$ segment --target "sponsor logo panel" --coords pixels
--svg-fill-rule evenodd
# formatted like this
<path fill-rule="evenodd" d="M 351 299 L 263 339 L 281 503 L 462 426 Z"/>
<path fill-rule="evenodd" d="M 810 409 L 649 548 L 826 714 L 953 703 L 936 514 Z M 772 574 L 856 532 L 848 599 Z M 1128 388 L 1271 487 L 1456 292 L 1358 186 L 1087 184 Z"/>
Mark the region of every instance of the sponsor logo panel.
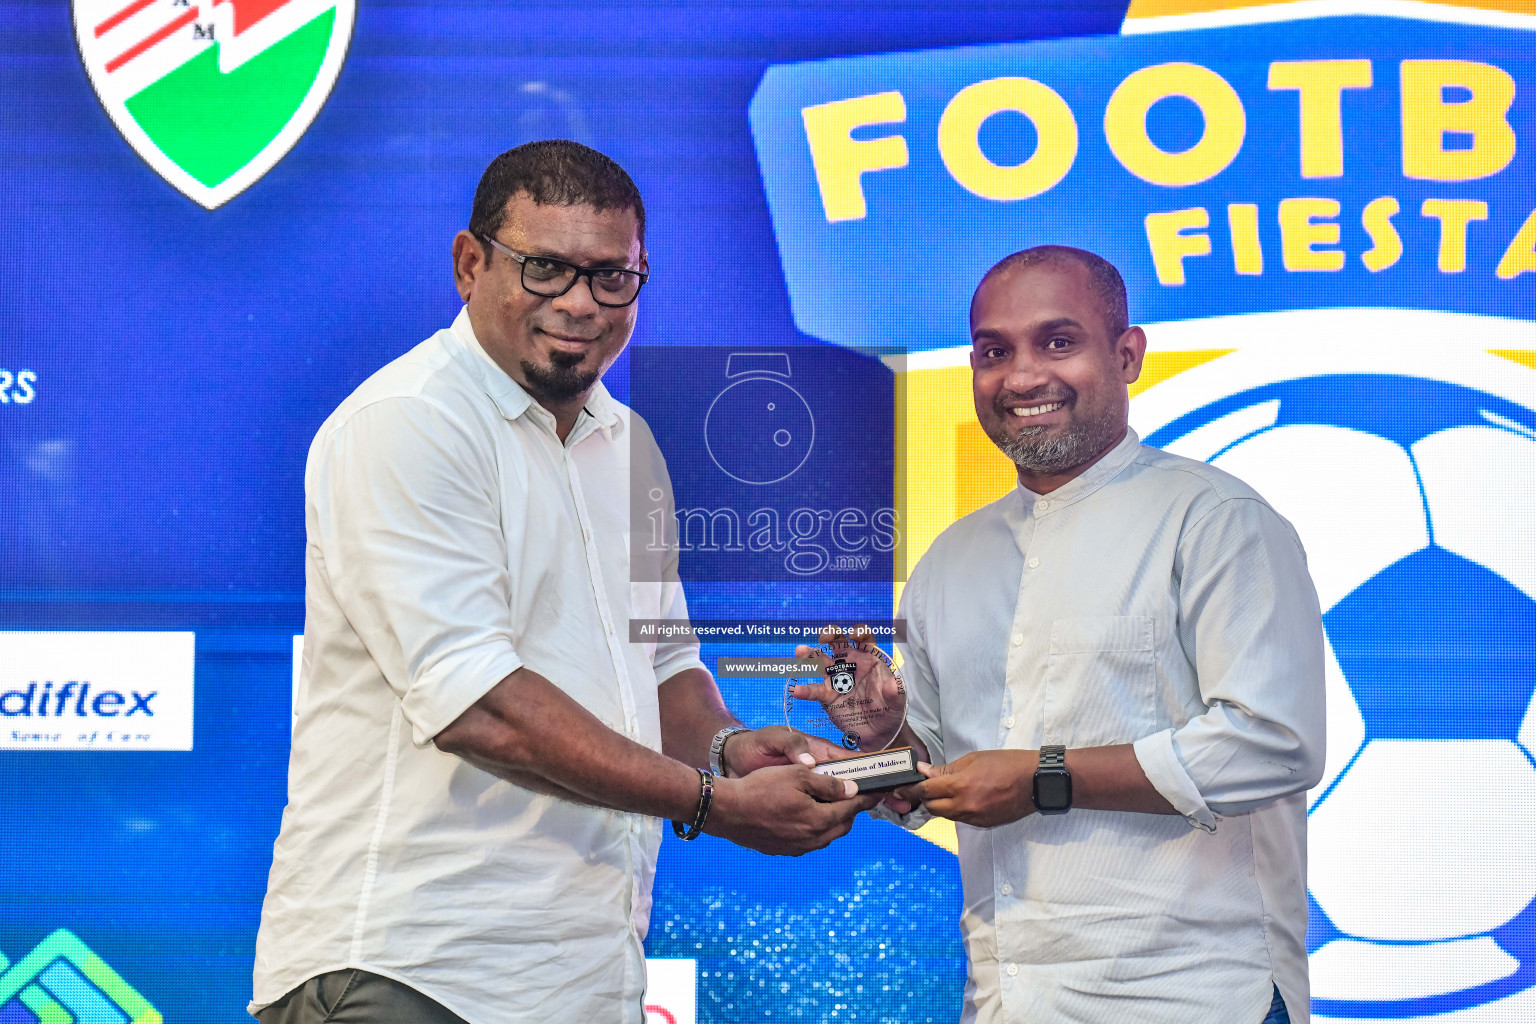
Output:
<path fill-rule="evenodd" d="M 0 632 L 0 750 L 192 750 L 193 734 L 195 634 L 187 632 Z"/>

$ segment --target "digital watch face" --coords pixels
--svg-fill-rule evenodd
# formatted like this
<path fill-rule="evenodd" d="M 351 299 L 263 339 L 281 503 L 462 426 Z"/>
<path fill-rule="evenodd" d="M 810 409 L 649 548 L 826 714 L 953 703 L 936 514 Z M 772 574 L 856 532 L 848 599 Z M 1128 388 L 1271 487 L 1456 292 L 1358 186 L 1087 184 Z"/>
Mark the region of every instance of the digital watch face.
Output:
<path fill-rule="evenodd" d="M 1070 806 L 1072 791 L 1071 776 L 1065 772 L 1048 771 L 1037 773 L 1034 779 L 1034 797 L 1037 809 L 1044 813 L 1065 810 Z"/>

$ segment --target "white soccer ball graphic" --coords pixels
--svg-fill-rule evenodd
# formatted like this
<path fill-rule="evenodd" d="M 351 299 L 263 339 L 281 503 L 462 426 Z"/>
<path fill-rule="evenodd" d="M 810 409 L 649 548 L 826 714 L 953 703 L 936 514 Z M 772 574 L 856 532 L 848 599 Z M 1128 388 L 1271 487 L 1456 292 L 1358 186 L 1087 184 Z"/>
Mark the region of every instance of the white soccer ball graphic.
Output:
<path fill-rule="evenodd" d="M 1310 950 L 1315 1014 L 1353 1020 L 1529 1021 L 1536 1018 L 1536 554 L 1536 373 L 1485 351 L 1508 346 L 1487 337 L 1512 322 L 1403 311 L 1337 311 L 1229 318 L 1225 325 L 1244 347 L 1153 387 L 1133 404 L 1132 421 L 1147 443 L 1218 466 L 1249 483 L 1298 528 L 1320 594 L 1329 649 L 1327 769 L 1309 800 Z M 1153 329 L 1150 336 L 1199 348 L 1205 322 Z M 1519 324 L 1525 348 L 1531 348 L 1532 326 Z"/>

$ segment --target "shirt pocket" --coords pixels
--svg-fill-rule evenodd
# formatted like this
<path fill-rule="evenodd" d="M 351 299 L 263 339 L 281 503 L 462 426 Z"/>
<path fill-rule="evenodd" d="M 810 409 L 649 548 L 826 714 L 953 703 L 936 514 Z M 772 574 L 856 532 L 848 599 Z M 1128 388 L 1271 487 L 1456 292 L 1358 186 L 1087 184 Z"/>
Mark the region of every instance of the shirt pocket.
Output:
<path fill-rule="evenodd" d="M 1043 742 L 1077 747 L 1129 743 L 1156 731 L 1158 698 L 1154 618 L 1147 616 L 1101 616 L 1052 620 L 1045 683 Z"/>

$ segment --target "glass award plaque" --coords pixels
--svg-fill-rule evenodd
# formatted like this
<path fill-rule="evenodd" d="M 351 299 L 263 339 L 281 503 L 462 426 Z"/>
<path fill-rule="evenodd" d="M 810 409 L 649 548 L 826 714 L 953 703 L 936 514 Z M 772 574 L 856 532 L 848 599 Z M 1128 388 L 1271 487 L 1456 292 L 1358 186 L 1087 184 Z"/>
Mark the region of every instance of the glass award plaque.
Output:
<path fill-rule="evenodd" d="M 822 668 L 821 678 L 789 678 L 784 700 L 786 723 L 799 731 L 822 737 L 856 754 L 816 765 L 816 771 L 857 782 L 861 792 L 890 789 L 922 780 L 912 747 L 893 747 L 906 721 L 907 695 L 900 671 L 890 657 L 866 635 L 849 636 L 837 630 L 826 630 L 817 645 L 795 652 L 802 661 L 816 661 Z"/>

